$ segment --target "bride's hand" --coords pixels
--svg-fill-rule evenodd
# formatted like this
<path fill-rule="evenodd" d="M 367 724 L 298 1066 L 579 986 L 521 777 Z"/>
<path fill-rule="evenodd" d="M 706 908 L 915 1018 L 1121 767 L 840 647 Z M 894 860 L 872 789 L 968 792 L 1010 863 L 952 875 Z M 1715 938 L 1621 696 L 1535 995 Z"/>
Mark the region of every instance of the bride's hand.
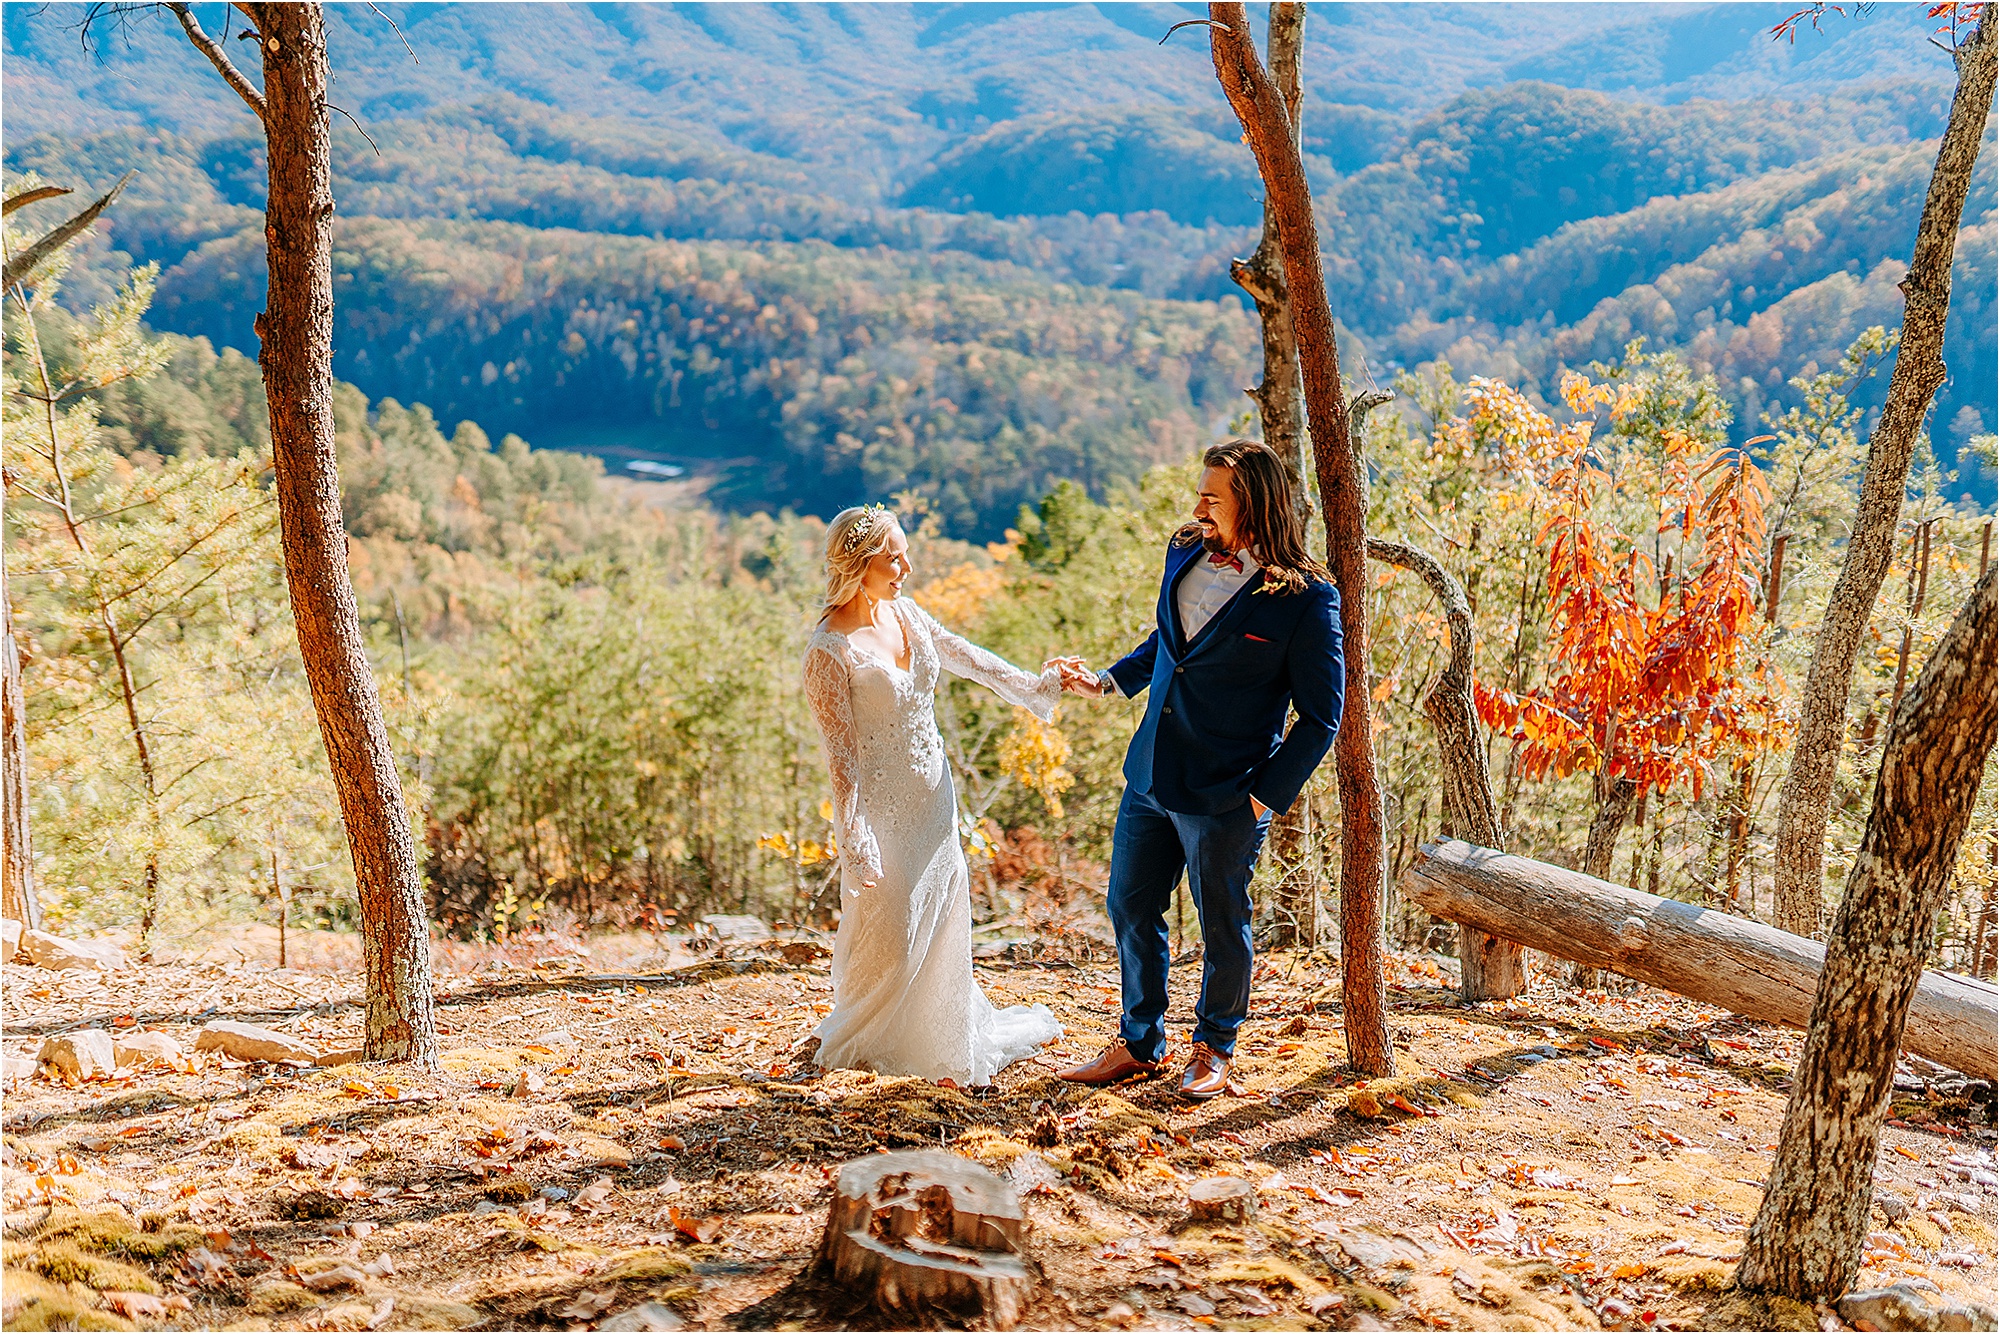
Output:
<path fill-rule="evenodd" d="M 1096 674 L 1090 671 L 1080 657 L 1054 658 L 1044 666 L 1055 666 L 1058 670 L 1063 691 L 1087 697 L 1097 697 L 1103 694 L 1102 686 Z"/>

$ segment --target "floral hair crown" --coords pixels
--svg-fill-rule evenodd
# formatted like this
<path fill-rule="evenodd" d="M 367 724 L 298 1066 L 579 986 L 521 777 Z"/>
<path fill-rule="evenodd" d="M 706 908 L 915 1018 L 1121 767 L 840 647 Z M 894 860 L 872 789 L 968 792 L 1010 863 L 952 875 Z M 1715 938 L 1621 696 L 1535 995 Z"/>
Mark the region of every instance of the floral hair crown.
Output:
<path fill-rule="evenodd" d="M 894 522 L 894 515 L 887 507 L 878 504 L 865 506 L 842 541 L 843 555 L 851 555 L 872 537 L 878 524 L 883 521 Z"/>

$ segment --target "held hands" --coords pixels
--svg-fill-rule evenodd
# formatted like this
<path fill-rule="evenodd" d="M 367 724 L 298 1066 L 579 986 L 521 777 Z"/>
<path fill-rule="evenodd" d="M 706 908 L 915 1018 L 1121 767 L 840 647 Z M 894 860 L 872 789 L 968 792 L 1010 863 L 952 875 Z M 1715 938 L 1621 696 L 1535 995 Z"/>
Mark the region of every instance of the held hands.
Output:
<path fill-rule="evenodd" d="M 1092 672 L 1081 657 L 1059 657 L 1050 660 L 1044 667 L 1053 666 L 1059 670 L 1062 688 L 1065 692 L 1091 698 L 1101 697 L 1104 692 L 1096 673 Z"/>

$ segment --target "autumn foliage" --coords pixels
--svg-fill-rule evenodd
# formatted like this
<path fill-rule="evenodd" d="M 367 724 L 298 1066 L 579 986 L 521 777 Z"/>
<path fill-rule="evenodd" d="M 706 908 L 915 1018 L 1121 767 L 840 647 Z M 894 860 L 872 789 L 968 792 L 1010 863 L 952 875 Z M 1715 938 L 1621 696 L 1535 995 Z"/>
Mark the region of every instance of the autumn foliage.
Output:
<path fill-rule="evenodd" d="M 1639 793 L 1688 784 L 1697 800 L 1719 760 L 1733 765 L 1779 740 L 1776 669 L 1762 656 L 1757 614 L 1769 486 L 1742 447 L 1710 448 L 1685 431 L 1671 426 L 1657 434 L 1651 468 L 1617 465 L 1593 439 L 1601 415 L 1615 427 L 1639 406 L 1631 386 L 1600 385 L 1572 372 L 1561 388 L 1574 419 L 1561 426 L 1504 383 L 1473 379 L 1466 414 L 1449 425 L 1462 451 L 1480 443 L 1497 446 L 1507 469 L 1539 486 L 1550 512 L 1536 539 L 1547 560 L 1550 673 L 1540 688 L 1516 693 L 1479 684 L 1475 691 L 1482 720 L 1520 742 L 1523 773 L 1532 780 L 1583 772 L 1633 780 Z M 1658 510 L 1657 533 L 1624 533 L 1604 518 L 1608 499 L 1646 495 Z"/>

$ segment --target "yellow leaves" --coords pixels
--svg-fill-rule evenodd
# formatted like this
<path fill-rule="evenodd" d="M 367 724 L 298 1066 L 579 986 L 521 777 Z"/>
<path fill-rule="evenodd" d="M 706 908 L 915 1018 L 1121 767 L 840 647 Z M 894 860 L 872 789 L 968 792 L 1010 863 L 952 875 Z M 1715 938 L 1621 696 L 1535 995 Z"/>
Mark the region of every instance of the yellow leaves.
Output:
<path fill-rule="evenodd" d="M 802 868 L 834 860 L 838 854 L 836 842 L 831 836 L 824 843 L 809 839 L 794 843 L 787 833 L 780 831 L 759 836 L 756 847 L 775 853 L 781 859 L 795 863 Z M 830 802 L 822 802 L 822 808 L 830 813 Z"/>
<path fill-rule="evenodd" d="M 948 574 L 925 585 L 917 594 L 917 600 L 941 622 L 955 627 L 976 624 L 989 603 L 1001 594 L 1006 581 L 1005 573 L 999 567 L 983 567 L 967 562 L 958 566 Z"/>
<path fill-rule="evenodd" d="M 1000 743 L 999 758 L 1003 771 L 1042 797 L 1053 818 L 1062 819 L 1064 812 L 1060 794 L 1075 786 L 1075 777 L 1064 767 L 1071 753 L 1067 739 L 1053 723 L 1044 724 L 1026 709 L 1016 709 L 1016 726 Z"/>

